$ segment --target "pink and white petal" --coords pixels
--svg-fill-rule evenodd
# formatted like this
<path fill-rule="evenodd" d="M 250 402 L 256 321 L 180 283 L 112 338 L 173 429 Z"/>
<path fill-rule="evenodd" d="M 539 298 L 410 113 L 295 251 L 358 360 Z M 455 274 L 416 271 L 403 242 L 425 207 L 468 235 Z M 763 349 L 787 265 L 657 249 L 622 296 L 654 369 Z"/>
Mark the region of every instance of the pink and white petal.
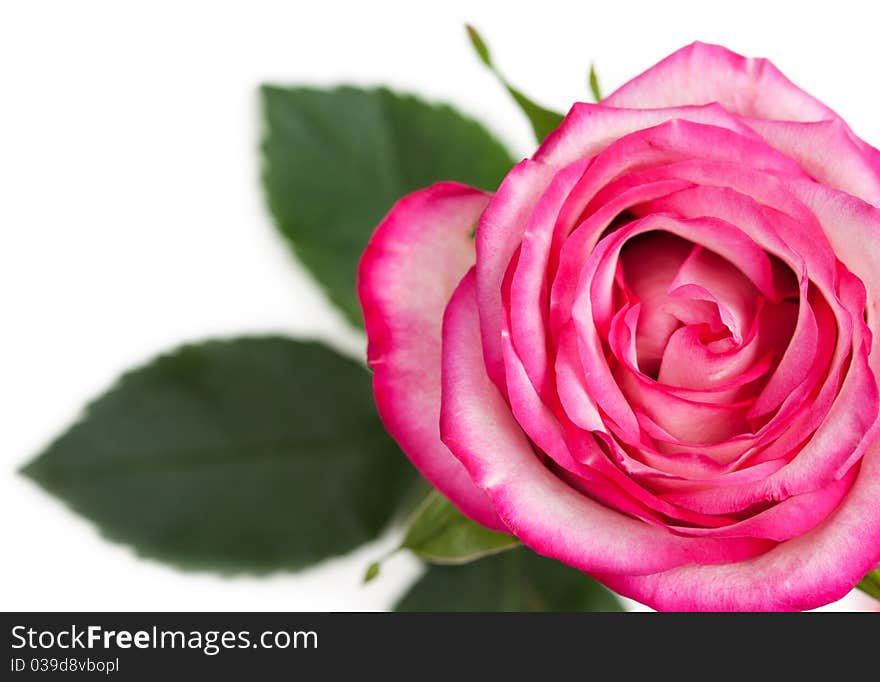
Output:
<path fill-rule="evenodd" d="M 754 286 L 739 269 L 713 251 L 698 246 L 691 254 L 681 267 L 669 287 L 668 294 L 673 297 L 678 296 L 712 301 L 717 304 L 721 318 L 731 333 L 738 345 L 742 343 L 750 330 L 757 310 L 758 292 Z"/>
<path fill-rule="evenodd" d="M 746 125 L 716 104 L 690 106 L 685 102 L 683 106 L 648 109 L 644 107 L 607 106 L 605 102 L 596 104 L 578 102 L 574 104 L 562 122 L 543 142 L 533 156 L 535 160 L 559 167 L 593 157 L 624 136 L 676 119 L 729 129 L 747 137 L 757 138 L 756 134 Z"/>
<path fill-rule="evenodd" d="M 789 460 L 781 459 L 764 461 L 754 464 L 748 461 L 748 451 L 739 453 L 740 457 L 726 463 L 718 463 L 710 456 L 699 452 L 699 448 L 695 447 L 688 451 L 681 448 L 682 452 L 664 453 L 649 447 L 643 447 L 634 452 L 643 466 L 639 467 L 631 462 L 620 462 L 622 466 L 638 480 L 641 481 L 659 496 L 665 498 L 669 493 L 696 490 L 711 487 L 738 485 L 762 480 L 782 468 Z M 682 511 L 687 508 L 676 504 Z"/>
<path fill-rule="evenodd" d="M 745 509 L 755 504 L 783 500 L 790 497 L 819 489 L 840 478 L 866 451 L 877 438 L 880 430 L 877 423 L 879 399 L 876 379 L 868 367 L 866 349 L 863 345 L 854 349 L 852 362 L 839 394 L 816 431 L 786 466 L 762 481 L 745 485 L 668 494 L 663 497 L 673 503 L 705 514 L 729 514 Z M 805 432 L 800 428 L 795 431 L 796 436 Z"/>
<path fill-rule="evenodd" d="M 759 329 L 759 325 L 755 325 L 755 332 L 739 347 L 724 353 L 717 353 L 709 349 L 702 341 L 700 328 L 691 325 L 679 328 L 670 336 L 663 353 L 658 375 L 658 382 L 668 385 L 696 390 L 711 390 L 721 386 L 735 386 L 740 384 L 739 378 L 752 372 L 751 368 L 763 366 L 758 362 L 762 344 Z"/>
<path fill-rule="evenodd" d="M 480 306 L 481 336 L 487 370 L 491 378 L 503 391 L 505 379 L 505 374 L 501 344 L 502 321 L 505 314 L 502 304 L 502 283 L 512 258 L 519 248 L 523 233 L 540 198 L 553 179 L 555 172 L 553 167 L 530 160 L 524 160 L 515 166 L 508 174 L 480 218 L 475 234 L 477 287 Z"/>
<path fill-rule="evenodd" d="M 641 303 L 636 328 L 635 346 L 640 370 L 653 375 L 658 369 L 667 343 L 671 335 L 681 324 L 681 319 L 669 308 L 667 292 L 677 273 L 695 247 L 693 243 L 666 232 L 657 231 L 644 234 L 628 242 L 621 251 L 619 260 L 623 279 L 627 289 Z M 712 304 L 688 304 L 691 313 L 707 319 L 712 316 Z M 643 267 L 647 261 L 652 267 Z"/>
<path fill-rule="evenodd" d="M 640 203 L 661 197 L 690 185 L 677 180 L 662 180 L 655 183 L 647 183 L 628 188 L 600 207 L 585 219 L 575 232 L 561 242 L 550 298 L 550 328 L 554 338 L 558 333 L 559 328 L 570 319 L 572 305 L 583 264 L 589 256 L 602 234 L 619 214 Z"/>
<path fill-rule="evenodd" d="M 760 393 L 749 415 L 752 420 L 767 414 L 778 407 L 792 392 L 813 374 L 813 384 L 826 371 L 837 336 L 837 330 L 832 317 L 826 306 L 817 306 L 817 311 L 810 305 L 807 294 L 807 286 L 805 281 L 796 320 L 792 334 L 785 344 L 777 348 L 778 362 L 772 375 Z"/>
<path fill-rule="evenodd" d="M 792 157 L 814 179 L 826 186 L 844 191 L 876 206 L 880 203 L 880 167 L 873 155 L 865 151 L 852 134 L 848 127 L 840 118 L 810 123 L 760 119 L 748 119 L 746 123 L 772 146 Z"/>
<path fill-rule="evenodd" d="M 607 191 L 612 191 L 617 183 L 627 186 L 666 181 L 686 182 L 692 187 L 727 188 L 752 199 L 760 205 L 775 210 L 774 216 L 781 214 L 803 226 L 811 238 L 817 238 L 820 244 L 828 242 L 813 212 L 789 190 L 788 184 L 814 184 L 802 171 L 798 173 L 782 172 L 765 165 L 760 167 L 745 160 L 731 162 L 723 159 L 690 158 L 643 169 L 623 176 L 607 187 Z M 691 196 L 704 211 L 711 206 L 708 202 L 700 201 L 696 196 Z M 715 193 L 710 195 L 712 200 L 725 199 L 722 195 Z M 602 198 L 603 192 L 599 192 L 595 200 Z"/>
<path fill-rule="evenodd" d="M 758 611 L 809 610 L 841 598 L 880 561 L 880 497 L 880 441 L 875 441 L 863 458 L 855 483 L 836 510 L 814 529 L 780 544 L 764 554 L 742 562 L 711 566 L 688 565 L 651 575 L 599 575 L 595 576 L 614 590 L 659 610 L 676 611 Z"/>
<path fill-rule="evenodd" d="M 552 374 L 552 367 L 548 367 L 547 330 L 547 312 L 549 305 L 549 284 L 547 278 L 547 267 L 553 229 L 560 209 L 571 189 L 583 173 L 586 166 L 584 162 L 572 164 L 558 172 L 538 202 L 522 236 L 521 246 L 510 284 L 508 312 L 510 338 L 522 361 L 530 380 L 542 396 L 548 388 L 548 380 Z"/>
<path fill-rule="evenodd" d="M 693 444 L 706 444 L 722 442 L 747 430 L 748 426 L 745 416 L 750 406 L 750 401 L 726 404 L 714 404 L 681 398 L 667 387 L 650 381 L 639 380 L 636 374 L 618 364 L 612 373 L 630 405 L 640 413 L 645 414 L 678 442 Z"/>
<path fill-rule="evenodd" d="M 741 521 L 717 528 L 674 527 L 674 531 L 686 535 L 720 537 L 734 537 L 743 536 L 767 538 L 779 542 L 783 542 L 809 531 L 827 518 L 840 504 L 855 482 L 859 469 L 856 465 L 841 478 L 833 481 L 823 488 L 790 497 Z"/>
<path fill-rule="evenodd" d="M 731 164 L 735 168 L 741 168 L 809 178 L 794 160 L 771 147 L 751 131 L 746 135 L 721 127 L 675 118 L 650 128 L 636 131 L 617 140 L 593 158 L 582 178 L 574 187 L 560 212 L 553 243 L 558 250 L 571 231 L 582 219 L 585 209 L 593 208 L 593 202 L 605 188 L 626 173 L 656 166 L 661 166 L 694 159 Z"/>
<path fill-rule="evenodd" d="M 636 332 L 642 304 L 625 305 L 615 314 L 607 339 L 612 355 L 637 384 L 644 384 L 648 393 L 658 389 L 666 394 L 689 401 L 726 405 L 753 397 L 756 387 L 751 386 L 768 371 L 772 364 L 772 351 L 766 351 L 762 357 L 758 356 L 761 340 L 755 324 L 743 345 L 722 353 L 713 350 L 702 339 L 703 325 L 680 327 L 670 335 L 663 357 L 666 368 L 661 365 L 656 381 L 640 370 L 635 346 Z M 672 436 L 664 430 L 665 437 Z M 640 392 L 637 386 L 633 390 Z"/>
<path fill-rule="evenodd" d="M 471 480 L 465 469 L 440 440 L 439 422 L 441 383 L 441 332 L 443 311 L 457 283 L 474 263 L 474 248 L 470 235 L 476 221 L 490 199 L 488 194 L 457 183 L 440 183 L 401 198 L 378 227 L 359 262 L 358 293 L 363 311 L 368 342 L 368 362 L 373 371 L 375 401 L 384 426 L 422 474 L 468 516 L 492 529 L 506 530 L 485 494 Z"/>
<path fill-rule="evenodd" d="M 837 118 L 832 110 L 791 82 L 768 60 L 760 58 L 747 58 L 720 46 L 696 42 L 677 51 L 643 73 L 622 86 L 603 100 L 603 104 L 616 107 L 651 108 L 718 103 L 730 113 L 753 117 L 797 121 L 812 121 Z"/>
<path fill-rule="evenodd" d="M 762 203 L 758 197 L 764 190 L 766 174 L 754 174 L 746 183 L 741 178 L 737 188 L 702 185 L 691 187 L 647 203 L 644 210 L 649 211 L 671 212 L 686 218 L 710 216 L 735 226 L 762 250 L 775 256 L 787 264 L 795 274 L 803 273 L 805 262 L 810 278 L 827 297 L 833 297 L 836 272 L 836 262 L 831 244 L 816 219 L 799 221 L 789 214 Z M 794 184 L 797 180 L 786 178 Z"/>
<path fill-rule="evenodd" d="M 560 329 L 555 366 L 557 380 L 557 387 L 560 403 L 572 423 L 587 431 L 596 431 L 605 430 L 604 419 L 600 414 L 597 403 L 597 392 L 587 385 L 580 354 L 577 330 L 574 323 L 570 321 Z M 630 410 L 623 422 L 623 428 L 631 440 L 638 442 L 640 429 L 634 413 Z"/>
<path fill-rule="evenodd" d="M 498 389 L 486 373 L 479 341 L 480 333 L 474 277 L 466 275 L 447 307 L 444 319 L 441 425 L 442 439 L 467 468 L 474 481 L 486 491 L 510 531 L 536 551 L 589 572 L 644 574 L 690 563 L 712 563 L 738 561 L 767 551 L 775 543 L 751 538 L 685 538 L 610 509 L 582 495 L 558 477 L 541 462 Z"/>
<path fill-rule="evenodd" d="M 873 371 L 880 378 L 880 210 L 856 198 L 812 182 L 785 178 L 785 182 L 790 192 L 811 209 L 818 219 L 838 259 L 864 283 L 867 294 L 867 321 L 873 337 L 869 359 Z"/>

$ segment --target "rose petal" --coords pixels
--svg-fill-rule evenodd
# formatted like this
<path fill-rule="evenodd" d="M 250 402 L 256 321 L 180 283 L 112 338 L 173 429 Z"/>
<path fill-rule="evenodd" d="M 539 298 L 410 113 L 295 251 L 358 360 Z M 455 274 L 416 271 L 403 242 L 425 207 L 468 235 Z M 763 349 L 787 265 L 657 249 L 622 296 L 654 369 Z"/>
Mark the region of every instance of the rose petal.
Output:
<path fill-rule="evenodd" d="M 741 344 L 751 328 L 760 296 L 754 285 L 731 263 L 714 252 L 698 246 L 682 264 L 673 280 L 669 285 L 668 296 L 709 300 L 717 305 L 721 319 L 729 330 L 737 346 Z"/>
<path fill-rule="evenodd" d="M 717 102 L 729 112 L 759 118 L 799 121 L 814 121 L 835 118 L 834 112 L 822 103 L 793 84 L 770 61 L 760 58 L 747 58 L 720 46 L 696 42 L 677 51 L 621 87 L 603 100 L 603 104 L 617 107 L 650 108 L 713 103 Z"/>
<path fill-rule="evenodd" d="M 443 310 L 455 287 L 474 262 L 474 250 L 470 235 L 476 220 L 489 201 L 489 194 L 455 183 L 440 183 L 403 197 L 392 209 L 376 230 L 360 262 L 358 277 L 358 292 L 363 310 L 368 340 L 368 362 L 374 373 L 373 382 L 376 404 L 385 427 L 423 475 L 468 516 L 488 527 L 500 530 L 505 529 L 484 493 L 474 485 L 464 468 L 440 440 L 439 423 L 440 406 L 441 332 Z"/>
<path fill-rule="evenodd" d="M 867 323 L 873 334 L 870 356 L 870 363 L 875 375 L 880 376 L 880 210 L 852 196 L 826 188 L 816 183 L 785 178 L 785 182 L 789 190 L 815 214 L 830 242 L 834 253 L 846 267 L 864 283 L 867 294 Z"/>
<path fill-rule="evenodd" d="M 794 495 L 776 504 L 741 521 L 723 527 L 711 528 L 675 527 L 675 531 L 685 535 L 708 537 L 760 537 L 782 542 L 798 536 L 810 530 L 826 519 L 839 505 L 841 501 L 853 486 L 859 467 L 852 467 L 845 476 L 832 482 L 826 487 L 798 495 Z"/>
<path fill-rule="evenodd" d="M 761 119 L 747 119 L 748 125 L 757 132 L 772 146 L 790 156 L 816 180 L 829 187 L 845 191 L 875 205 L 880 204 L 880 166 L 875 155 L 863 149 L 846 124 L 839 117 L 831 120 L 807 123 L 788 121 L 776 121 Z"/>
<path fill-rule="evenodd" d="M 511 259 L 518 248 L 523 233 L 538 200 L 553 178 L 555 170 L 550 166 L 525 159 L 510 171 L 480 218 L 475 235 L 476 251 L 476 276 L 480 305 L 481 335 L 487 370 L 491 378 L 503 390 L 505 378 L 500 337 L 504 313 L 501 298 L 501 285 Z"/>
<path fill-rule="evenodd" d="M 556 175 L 536 206 L 522 237 L 521 247 L 510 285 L 508 309 L 511 339 L 534 386 L 543 394 L 552 373 L 552 366 L 548 366 L 547 341 L 547 313 L 549 306 L 549 285 L 546 275 L 551 239 L 555 223 L 560 209 L 571 189 L 584 172 L 586 164 L 582 162 L 566 167 Z"/>
<path fill-rule="evenodd" d="M 677 107 L 649 109 L 643 107 L 607 106 L 607 100 L 601 104 L 575 103 L 562 122 L 543 142 L 533 156 L 536 161 L 560 167 L 595 156 L 617 140 L 629 134 L 677 119 L 729 129 L 747 137 L 759 138 L 752 130 L 717 104 L 694 106 L 685 105 Z"/>
<path fill-rule="evenodd" d="M 613 589 L 659 610 L 732 611 L 808 610 L 841 598 L 880 560 L 880 504 L 880 439 L 864 454 L 855 484 L 835 511 L 814 529 L 780 544 L 766 553 L 743 562 L 712 566 L 689 565 L 651 575 L 601 575 L 596 577 Z"/>

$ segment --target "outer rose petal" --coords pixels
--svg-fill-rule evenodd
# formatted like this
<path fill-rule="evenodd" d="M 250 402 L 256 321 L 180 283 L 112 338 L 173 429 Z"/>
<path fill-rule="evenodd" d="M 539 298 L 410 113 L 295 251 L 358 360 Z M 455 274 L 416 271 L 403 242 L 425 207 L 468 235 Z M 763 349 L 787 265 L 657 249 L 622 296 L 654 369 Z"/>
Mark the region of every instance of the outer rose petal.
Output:
<path fill-rule="evenodd" d="M 868 325 L 873 336 L 869 362 L 874 373 L 880 378 L 880 210 L 863 202 L 856 198 L 812 182 L 786 178 L 788 189 L 814 212 L 832 245 L 834 252 L 841 262 L 864 283 L 867 294 Z"/>
<path fill-rule="evenodd" d="M 656 126 L 671 120 L 678 119 L 725 128 L 753 138 L 757 137 L 751 129 L 734 116 L 716 104 L 653 109 L 612 107 L 605 101 L 601 104 L 575 103 L 559 126 L 543 142 L 533 156 L 534 160 L 559 167 L 595 156 L 618 139 L 635 132 Z"/>
<path fill-rule="evenodd" d="M 598 578 L 616 591 L 661 610 L 805 610 L 820 606 L 843 597 L 880 559 L 880 455 L 880 440 L 864 455 L 856 483 L 836 511 L 821 524 L 809 532 L 780 544 L 763 555 L 736 564 L 709 566 L 690 565 L 648 576 L 603 575 Z"/>
<path fill-rule="evenodd" d="M 479 216 L 489 201 L 490 195 L 458 183 L 440 183 L 411 194 L 399 200 L 376 230 L 360 262 L 358 277 L 358 294 L 362 305 L 369 344 L 367 361 L 374 372 L 373 382 L 376 404 L 384 425 L 422 474 L 469 517 L 493 529 L 506 530 L 484 493 L 474 485 L 464 468 L 440 440 L 439 425 L 441 378 L 441 330 L 443 311 L 454 288 L 474 262 L 474 249 L 470 235 Z"/>
<path fill-rule="evenodd" d="M 814 121 L 838 118 L 832 110 L 793 84 L 769 60 L 744 57 L 720 46 L 696 42 L 677 51 L 621 87 L 603 100 L 603 104 L 618 107 L 649 108 L 707 104 L 717 102 L 731 113 L 762 118 L 796 121 Z"/>
<path fill-rule="evenodd" d="M 554 167 L 526 159 L 515 166 L 503 181 L 480 219 L 475 238 L 477 258 L 476 271 L 478 294 L 480 301 L 481 331 L 486 365 L 489 375 L 499 387 L 504 388 L 505 374 L 501 341 L 502 322 L 504 314 L 501 295 L 502 281 L 511 259 L 518 248 L 524 231 L 537 202 L 554 177 Z"/>
<path fill-rule="evenodd" d="M 746 122 L 773 147 L 794 158 L 811 177 L 824 185 L 847 192 L 875 205 L 880 205 L 880 165 L 876 157 L 876 150 L 865 149 L 841 119 L 807 123 L 758 119 L 751 119 Z"/>

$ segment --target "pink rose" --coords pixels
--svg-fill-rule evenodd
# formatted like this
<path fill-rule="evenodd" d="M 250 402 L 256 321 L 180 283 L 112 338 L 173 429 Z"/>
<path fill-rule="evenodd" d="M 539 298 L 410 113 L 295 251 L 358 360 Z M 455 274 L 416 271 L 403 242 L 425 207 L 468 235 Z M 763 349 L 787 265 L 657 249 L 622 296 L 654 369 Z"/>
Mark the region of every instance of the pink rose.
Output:
<path fill-rule="evenodd" d="M 359 279 L 377 406 L 387 428 L 421 472 L 468 516 L 490 528 L 511 532 L 532 549 L 588 573 L 622 594 L 662 610 L 809 609 L 841 597 L 880 561 L 880 462 L 878 377 L 880 373 L 880 152 L 859 139 L 833 111 L 792 84 L 767 60 L 743 58 L 723 48 L 697 43 L 671 55 L 597 104 L 578 103 L 532 157 L 514 166 L 494 196 L 461 185 L 443 182 L 402 198 L 379 226 L 361 261 Z"/>

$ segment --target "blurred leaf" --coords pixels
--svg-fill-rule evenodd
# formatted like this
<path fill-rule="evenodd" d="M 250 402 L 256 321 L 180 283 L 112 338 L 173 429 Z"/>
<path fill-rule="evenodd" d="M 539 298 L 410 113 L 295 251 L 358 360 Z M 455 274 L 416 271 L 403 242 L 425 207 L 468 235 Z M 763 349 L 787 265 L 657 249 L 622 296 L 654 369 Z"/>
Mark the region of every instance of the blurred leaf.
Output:
<path fill-rule="evenodd" d="M 381 563 L 377 561 L 371 563 L 368 567 L 365 573 L 363 580 L 364 584 L 370 582 L 376 578 L 379 574 L 381 570 Z"/>
<path fill-rule="evenodd" d="M 560 124 L 564 117 L 563 115 L 543 107 L 535 102 L 518 89 L 512 86 L 493 63 L 487 44 L 478 32 L 473 26 L 466 24 L 465 28 L 471 43 L 480 60 L 485 64 L 504 87 L 522 110 L 530 121 L 536 138 L 539 143 Z"/>
<path fill-rule="evenodd" d="M 398 505 L 392 520 L 395 525 L 407 525 L 415 512 L 424 501 L 427 496 L 434 488 L 428 481 L 421 476 L 415 476 L 406 493 Z"/>
<path fill-rule="evenodd" d="M 602 96 L 597 74 L 595 70 L 594 64 L 591 64 L 589 74 L 589 86 L 592 94 L 596 102 L 600 102 L 602 100 Z"/>
<path fill-rule="evenodd" d="M 396 611 L 622 611 L 620 601 L 603 586 L 579 571 L 554 560 L 542 557 L 523 547 L 460 566 L 445 566 L 431 565 L 423 577 L 416 582 L 395 606 Z"/>
<path fill-rule="evenodd" d="M 430 563 L 453 564 L 466 563 L 487 555 L 494 554 L 518 546 L 520 541 L 510 535 L 490 530 L 466 517 L 440 493 L 434 489 L 415 513 L 400 547 L 408 549 Z"/>
<path fill-rule="evenodd" d="M 880 600 L 880 568 L 867 574 L 857 585 L 858 588 L 876 599 Z"/>
<path fill-rule="evenodd" d="M 91 404 L 79 421 L 22 471 L 97 525 L 107 537 L 130 544 L 141 554 L 185 566 L 226 571 L 296 569 L 345 552 L 378 535 L 416 474 L 384 430 L 375 412 L 369 374 L 362 366 L 319 344 L 265 337 L 216 341 L 184 346 L 124 375 L 114 388 Z"/>
<path fill-rule="evenodd" d="M 515 162 L 504 148 L 482 125 L 447 106 L 432 104 L 384 89 L 337 88 L 332 90 L 265 86 L 261 89 L 266 128 L 263 143 L 263 179 L 269 207 L 281 232 L 289 239 L 301 261 L 310 269 L 332 300 L 353 324 L 363 324 L 355 290 L 357 263 L 377 224 L 401 196 L 440 180 L 458 181 L 486 190 L 494 190 Z"/>

